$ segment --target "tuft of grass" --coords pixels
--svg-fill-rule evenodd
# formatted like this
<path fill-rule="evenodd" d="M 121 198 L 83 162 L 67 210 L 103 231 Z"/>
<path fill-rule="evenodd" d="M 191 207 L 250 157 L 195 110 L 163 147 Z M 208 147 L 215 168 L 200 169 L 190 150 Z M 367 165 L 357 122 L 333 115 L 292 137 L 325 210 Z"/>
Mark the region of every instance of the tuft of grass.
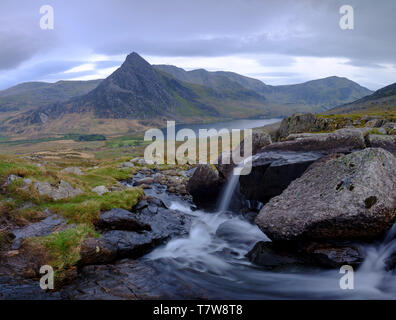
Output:
<path fill-rule="evenodd" d="M 65 217 L 71 223 L 83 223 L 91 225 L 99 218 L 101 211 L 106 211 L 115 208 L 120 208 L 130 210 L 140 199 L 144 193 L 142 189 L 138 188 L 132 188 L 121 191 L 107 193 L 101 196 L 95 195 L 82 195 L 72 199 L 58 201 L 55 203 L 51 203 L 45 206 L 52 211 Z"/>
<path fill-rule="evenodd" d="M 49 255 L 49 261 L 45 262 L 52 266 L 55 272 L 55 276 L 60 276 L 62 272 L 76 265 L 81 258 L 80 251 L 83 240 L 87 237 L 98 237 L 98 235 L 91 226 L 82 224 L 59 232 L 52 233 L 44 237 L 31 238 L 26 240 L 35 247 L 44 248 Z"/>

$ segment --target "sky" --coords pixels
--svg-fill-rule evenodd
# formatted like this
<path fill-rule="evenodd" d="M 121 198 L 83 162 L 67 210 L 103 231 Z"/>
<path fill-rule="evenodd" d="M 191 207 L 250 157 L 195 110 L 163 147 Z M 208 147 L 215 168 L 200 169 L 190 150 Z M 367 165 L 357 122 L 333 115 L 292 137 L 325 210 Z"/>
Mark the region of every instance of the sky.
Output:
<path fill-rule="evenodd" d="M 370 89 L 375 90 L 396 81 L 396 43 L 395 39 L 396 23 L 396 0 L 390 0 L 210 0 L 23 0 L 0 0 L 0 90 L 22 82 L 31 81 L 85 80 L 105 78 L 121 65 L 127 54 L 135 51 L 152 64 L 171 64 L 188 70 L 203 68 L 212 71 L 222 70 L 235 72 L 258 79 L 270 85 L 292 84 L 335 75 L 348 78 Z M 346 30 L 340 29 L 340 7 L 347 4 L 353 8 L 355 28 Z M 40 8 L 44 5 L 50 5 L 54 11 L 54 29 L 40 29 Z"/>

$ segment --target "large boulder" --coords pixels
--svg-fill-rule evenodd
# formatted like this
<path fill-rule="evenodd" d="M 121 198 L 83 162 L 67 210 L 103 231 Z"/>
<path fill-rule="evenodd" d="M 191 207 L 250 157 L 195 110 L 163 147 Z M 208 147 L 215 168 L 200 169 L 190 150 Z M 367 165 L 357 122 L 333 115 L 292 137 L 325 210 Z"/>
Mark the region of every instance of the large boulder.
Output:
<path fill-rule="evenodd" d="M 367 141 L 370 146 L 374 148 L 382 148 L 391 152 L 396 155 L 396 135 L 389 135 L 373 134 L 369 134 L 366 138 Z"/>
<path fill-rule="evenodd" d="M 340 153 L 346 153 L 365 148 L 364 130 L 353 128 L 343 128 L 330 133 L 305 133 L 289 135 L 286 139 L 286 141 L 274 143 L 263 148 L 261 151 L 274 151 L 278 150 L 287 151 L 321 152 L 327 154 L 339 152 Z"/>
<path fill-rule="evenodd" d="M 221 178 L 217 169 L 212 165 L 206 165 L 198 165 L 193 175 L 190 179 L 187 185 L 187 190 L 193 198 L 194 203 L 202 207 L 211 207 L 217 200 L 221 192 L 225 180 Z"/>
<path fill-rule="evenodd" d="M 270 151 L 257 155 L 252 162 L 252 169 L 250 174 L 240 176 L 239 180 L 241 193 L 249 200 L 256 200 L 264 203 L 268 202 L 271 198 L 280 194 L 286 189 L 291 182 L 301 176 L 309 166 L 324 155 L 319 153 L 305 152 L 296 152 Z"/>
<path fill-rule="evenodd" d="M 292 182 L 282 194 L 270 200 L 261 210 L 256 219 L 256 223 L 265 234 L 273 240 L 278 241 L 305 239 L 371 239 L 383 235 L 394 222 L 396 215 L 396 159 L 391 153 L 382 149 L 370 148 L 356 152 L 331 160 L 307 170 L 301 177 Z"/>
<path fill-rule="evenodd" d="M 245 157 L 244 152 L 245 138 L 232 152 L 230 159 L 227 163 L 223 163 L 223 154 L 220 155 L 218 159 L 218 164 L 217 162 L 216 167 L 220 174 L 223 178 L 227 179 L 231 176 L 236 165 L 235 164 L 232 159 L 232 154 L 236 153 Z M 256 155 L 258 151 L 266 146 L 270 145 L 272 142 L 271 136 L 266 132 L 253 132 L 251 137 L 252 145 L 252 155 Z"/>
<path fill-rule="evenodd" d="M 309 113 L 307 114 L 294 114 L 293 116 L 283 119 L 280 126 L 279 131 L 279 136 L 280 138 L 284 138 L 293 133 L 309 132 L 314 125 L 316 120 L 316 116 L 310 113 Z"/>

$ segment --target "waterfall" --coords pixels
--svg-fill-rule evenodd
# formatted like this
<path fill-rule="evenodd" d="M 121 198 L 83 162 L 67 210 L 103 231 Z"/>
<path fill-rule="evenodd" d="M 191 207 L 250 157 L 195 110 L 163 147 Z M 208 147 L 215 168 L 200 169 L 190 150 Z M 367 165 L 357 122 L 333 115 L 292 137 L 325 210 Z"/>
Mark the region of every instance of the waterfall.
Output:
<path fill-rule="evenodd" d="M 226 211 L 229 207 L 232 198 L 234 194 L 236 188 L 239 182 L 239 178 L 240 176 L 242 171 L 248 162 L 251 162 L 253 159 L 253 157 L 249 157 L 243 160 L 237 167 L 233 169 L 233 173 L 228 181 L 224 190 L 221 197 L 221 200 L 218 211 L 222 212 Z"/>

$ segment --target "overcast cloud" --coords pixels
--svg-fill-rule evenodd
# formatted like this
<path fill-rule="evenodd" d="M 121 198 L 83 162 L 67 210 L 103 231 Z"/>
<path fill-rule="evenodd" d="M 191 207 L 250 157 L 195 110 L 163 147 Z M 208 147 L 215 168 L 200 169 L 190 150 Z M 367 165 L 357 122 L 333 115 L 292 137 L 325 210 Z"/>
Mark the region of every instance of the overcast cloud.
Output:
<path fill-rule="evenodd" d="M 269 84 L 290 84 L 334 75 L 347 77 L 371 89 L 376 89 L 396 81 L 396 44 L 395 40 L 396 22 L 395 18 L 396 0 L 281 0 L 147 0 L 143 1 L 111 0 L 68 0 L 0 0 L 0 89 L 25 81 L 54 81 L 62 79 L 93 79 L 106 77 L 118 67 L 129 52 L 136 51 L 151 63 L 173 64 L 188 69 L 200 68 L 233 71 L 259 79 Z M 352 5 L 355 12 L 355 30 L 341 30 L 339 26 L 339 7 L 344 4 Z M 40 30 L 40 7 L 47 4 L 53 6 L 55 14 L 55 30 Z"/>

